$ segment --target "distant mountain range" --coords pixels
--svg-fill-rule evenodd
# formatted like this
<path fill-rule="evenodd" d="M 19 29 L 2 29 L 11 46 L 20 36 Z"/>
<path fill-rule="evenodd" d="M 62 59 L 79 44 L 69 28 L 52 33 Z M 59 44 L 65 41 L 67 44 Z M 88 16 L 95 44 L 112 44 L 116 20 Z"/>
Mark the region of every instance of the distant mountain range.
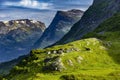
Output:
<path fill-rule="evenodd" d="M 31 80 L 29 79 L 36 80 L 119 80 L 120 78 L 119 73 L 120 75 L 120 49 L 119 51 L 120 45 L 120 26 L 120 13 L 117 14 L 106 20 L 101 24 L 93 31 L 89 33 L 84 36 L 85 39 L 80 40 L 61 45 L 56 46 L 43 49 L 33 50 L 30 53 L 30 55 L 22 59 L 10 72 L 11 73 L 4 78 L 7 78 L 9 80 L 17 80 L 15 79 L 21 80 L 25 79 L 26 80 Z"/>
<path fill-rule="evenodd" d="M 4 34 L 3 38 L 4 37 L 5 37 L 4 41 L 5 43 L 9 35 L 11 42 L 9 42 L 9 44 L 3 47 L 4 50 L 2 51 L 0 51 L 6 53 L 1 55 L 0 59 L 3 61 L 9 60 L 9 56 L 11 60 L 11 58 L 16 58 L 16 54 L 18 58 L 19 55 L 23 55 L 26 51 L 27 54 L 31 49 L 31 46 L 35 48 L 36 47 L 42 48 L 52 44 L 59 40 L 69 31 L 73 24 L 80 20 L 84 12 L 80 10 L 74 9 L 73 10 L 65 11 L 58 11 L 50 26 L 45 30 L 45 25 L 42 23 L 38 21 L 30 20 L 26 19 L 16 20 L 1 22 L 0 21 L 0 26 L 3 27 L 2 29 L 4 29 L 4 27 L 8 28 L 4 30 L 1 30 L 1 34 Z M 3 74 L 7 74 L 9 70 L 19 62 L 22 58 L 21 57 L 18 59 L 12 60 L 12 61 L 0 64 L 0 73 Z M 34 23 L 34 27 L 32 27 L 36 29 L 26 36 L 25 36 L 23 35 L 27 33 L 27 30 L 33 26 Z M 22 47 L 19 45 L 23 45 L 24 46 L 24 50 L 17 50 Z M 29 37 L 27 37 L 28 35 L 31 36 L 31 40 L 32 39 L 31 41 Z M 15 44 L 12 42 L 18 43 L 17 45 L 13 45 Z M 11 45 L 16 47 L 16 50 L 14 47 L 10 47 Z M 25 32 L 20 30 L 22 29 L 23 30 L 24 28 Z M 24 40 L 22 40 L 22 37 L 26 39 Z M 9 68 L 6 66 L 11 65 Z M 14 27 L 17 29 L 12 29 Z M 13 35 L 17 35 L 13 37 L 12 37 Z M 19 29 L 20 31 L 18 34 Z M 17 40 L 20 39 L 21 41 Z M 7 53 L 7 51 L 8 51 L 10 52 Z M 38 40 L 37 41 L 37 42 L 34 41 Z M 14 53 L 11 52 L 15 51 L 14 52 Z M 40 28 L 35 28 L 38 27 Z M 11 30 L 6 30 L 9 29 Z M 6 47 L 8 48 L 7 50 Z M 39 22 L 39 26 L 38 24 Z M 5 48 L 6 50 L 5 52 Z M 39 34 L 36 34 L 37 33 Z M 18 36 L 19 35 L 21 36 Z M 35 42 L 32 42 L 33 41 Z M 2 46 L 1 47 L 2 49 Z"/>
<path fill-rule="evenodd" d="M 35 48 L 39 48 L 41 44 L 42 41 L 46 43 L 44 43 L 47 47 L 47 41 L 54 39 L 54 36 L 56 39 L 56 34 L 60 36 L 59 34 L 63 33 L 63 29 L 65 29 L 67 34 L 64 37 L 53 46 L 47 48 L 41 49 L 37 49 L 31 50 L 29 54 L 27 56 L 23 56 L 15 60 L 6 63 L 2 63 L 0 66 L 0 71 L 11 72 L 7 75 L 0 74 L 5 78 L 9 80 L 40 80 L 119 80 L 120 78 L 120 0 L 94 0 L 93 5 L 87 10 L 79 21 L 73 25 L 71 29 L 68 26 L 66 30 L 66 25 L 63 23 L 69 21 L 70 18 L 64 17 L 67 16 L 71 16 L 71 11 L 74 12 L 80 12 L 81 14 L 81 11 L 72 10 L 67 12 L 59 12 L 55 15 L 60 16 L 55 18 L 51 24 L 50 29 L 48 27 L 43 34 L 44 35 L 48 37 L 49 38 L 47 38 L 43 36 L 43 40 L 38 40 L 35 44 Z M 13 65 L 7 68 L 10 68 L 8 70 L 4 70 L 8 64 L 9 64 Z M 14 39 L 14 38 L 9 37 L 7 38 L 13 41 L 14 41 Z M 21 41 L 21 36 L 19 40 L 15 38 L 15 41 Z M 5 34 L 6 34 L 6 31 L 1 32 Z M 65 22 L 60 22 L 58 21 L 62 20 Z M 67 33 L 67 29 L 71 30 Z M 73 21 L 75 17 L 72 16 Z M 57 26 L 55 26 L 59 24 L 60 28 Z M 27 46 L 25 41 L 24 45 L 26 45 L 25 47 Z M 1 80 L 3 79 L 1 76 L 0 78 Z"/>
<path fill-rule="evenodd" d="M 18 20 L 15 20 L 0 22 L 0 62 L 3 61 L 5 61 L 16 58 L 21 55 L 29 53 L 30 49 L 31 51 L 31 45 L 32 47 L 34 43 L 40 38 L 46 27 L 45 27 L 44 23 L 43 23 L 39 21 L 30 20 L 26 19 L 22 19 Z"/>
<path fill-rule="evenodd" d="M 74 24 L 79 20 L 80 20 L 84 12 L 80 10 L 74 9 L 73 10 L 65 11 L 59 11 L 57 12 L 55 17 L 49 27 L 45 30 L 43 34 L 37 42 L 35 43 L 34 48 L 44 48 L 56 42 L 62 38 L 68 31 L 69 33 L 69 31 L 73 25 Z"/>

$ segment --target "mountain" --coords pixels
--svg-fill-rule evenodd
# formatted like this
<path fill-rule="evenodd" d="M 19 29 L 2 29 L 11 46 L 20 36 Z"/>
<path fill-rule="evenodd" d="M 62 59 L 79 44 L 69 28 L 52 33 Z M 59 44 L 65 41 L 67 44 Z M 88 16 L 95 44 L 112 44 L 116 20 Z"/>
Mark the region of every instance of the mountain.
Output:
<path fill-rule="evenodd" d="M 83 11 L 74 9 L 73 10 L 65 11 L 58 11 L 55 16 L 55 17 L 50 25 L 45 31 L 39 40 L 35 43 L 34 48 L 43 48 L 48 46 L 56 42 L 62 38 L 71 28 L 73 24 L 77 22 L 82 17 L 83 13 Z"/>
<path fill-rule="evenodd" d="M 4 76 L 3 77 L 9 80 L 119 80 L 120 78 L 120 26 L 120 16 L 119 9 L 117 13 L 117 10 L 115 13 L 108 17 L 106 16 L 100 16 L 103 17 L 107 17 L 97 25 L 95 29 L 88 31 L 86 29 L 86 34 L 84 34 L 80 39 L 82 40 L 79 40 L 72 42 L 62 45 L 53 46 L 48 48 L 33 50 L 32 50 L 28 56 L 24 58 L 12 69 L 8 75 Z M 116 10 L 118 8 L 117 3 L 118 3 L 120 2 L 118 0 L 114 0 L 115 1 L 109 0 L 101 0 L 99 1 L 95 0 L 93 4 L 99 7 L 103 6 L 103 3 L 102 5 L 98 5 L 102 2 L 105 4 L 107 3 L 106 1 L 113 6 L 108 9 L 112 9 L 113 8 Z M 85 13 L 88 14 L 92 14 L 90 13 Z M 100 8 L 96 8 L 96 10 L 98 9 Z M 92 24 L 91 22 L 88 24 Z M 0 79 L 2 78 L 0 75 Z M 117 1 L 119 2 L 115 3 Z M 95 16 L 99 14 L 94 15 Z M 93 18 L 93 16 L 90 17 Z M 71 31 L 73 29 L 72 27 Z M 106 9 L 105 12 L 107 11 Z M 115 6 L 116 3 L 116 7 Z"/>
<path fill-rule="evenodd" d="M 33 46 L 33 45 L 39 38 L 42 34 L 46 27 L 45 27 L 44 23 L 43 23 L 39 21 L 25 19 L 21 19 L 19 20 L 15 20 L 0 22 L 0 62 L 7 61 L 15 58 L 21 55 L 23 55 L 27 53 L 29 53 L 30 49 L 31 51 L 31 46 Z"/>
<path fill-rule="evenodd" d="M 120 13 L 117 13 L 110 18 L 106 20 L 102 23 L 94 30 L 91 32 L 90 32 L 82 37 L 84 39 L 68 43 L 63 45 L 59 45 L 43 49 L 33 50 L 31 51 L 29 56 L 25 58 L 16 66 L 12 69 L 9 75 L 5 76 L 8 80 L 17 80 L 15 79 L 22 80 L 67 80 L 119 80 L 120 78 L 120 26 Z"/>
<path fill-rule="evenodd" d="M 81 39 L 81 37 L 82 37 L 87 33 L 92 31 L 97 28 L 100 23 L 101 23 L 115 14 L 115 13 L 120 12 L 120 0 L 101 0 L 97 1 L 99 0 L 94 0 L 93 5 L 89 7 L 89 8 L 84 14 L 81 19 L 80 21 L 75 24 L 74 25 L 71 29 L 61 40 L 56 43 L 57 44 L 62 44 L 73 41 Z"/>

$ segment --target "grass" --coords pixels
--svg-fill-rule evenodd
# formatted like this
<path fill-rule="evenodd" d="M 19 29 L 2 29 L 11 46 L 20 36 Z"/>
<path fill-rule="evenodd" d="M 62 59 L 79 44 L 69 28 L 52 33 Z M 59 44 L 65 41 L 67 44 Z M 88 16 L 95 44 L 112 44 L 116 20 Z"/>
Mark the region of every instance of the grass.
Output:
<path fill-rule="evenodd" d="M 94 77 L 95 77 L 95 79 L 99 78 L 101 75 L 103 78 L 108 76 L 108 74 L 109 74 L 116 71 L 120 71 L 119 64 L 115 63 L 113 59 L 110 57 L 108 51 L 110 49 L 104 46 L 104 42 L 98 39 L 94 38 L 88 38 L 90 39 L 85 39 L 74 42 L 64 45 L 54 46 L 54 47 L 41 50 L 35 50 L 31 51 L 31 52 L 30 56 L 25 59 L 16 66 L 11 72 L 11 74 L 9 74 L 8 79 L 10 78 L 12 80 L 12 79 L 14 80 L 18 79 L 19 80 L 25 80 L 23 79 L 30 80 L 57 80 L 64 79 L 66 80 L 67 78 L 70 80 L 72 80 L 68 78 L 74 78 L 70 76 L 72 75 L 77 79 L 86 79 L 86 76 L 91 79 Z M 55 56 L 61 59 L 63 64 L 65 68 L 66 69 L 62 69 L 62 71 L 57 71 L 49 69 L 47 69 L 43 70 L 43 69 L 45 66 L 45 64 L 50 68 L 51 67 L 50 64 L 55 62 L 56 60 Z M 63 49 L 63 48 L 67 48 L 69 49 L 74 48 L 79 50 L 77 51 L 72 51 L 67 53 L 61 54 L 52 54 L 54 53 L 48 54 L 45 52 L 49 51 Z M 51 62 L 50 60 L 49 63 L 46 63 L 43 61 L 48 58 L 51 58 Z M 82 57 L 83 59 L 79 62 L 77 59 L 78 57 Z M 70 59 L 72 63 L 67 62 L 69 61 Z M 88 48 L 91 50 L 86 50 L 86 48 Z M 14 77 L 12 76 L 15 75 Z M 26 74 L 28 75 L 25 75 Z"/>
<path fill-rule="evenodd" d="M 64 45 L 60 45 L 44 49 L 32 50 L 29 56 L 22 60 L 17 66 L 13 68 L 10 74 L 5 77 L 9 80 L 119 80 L 120 78 L 120 35 L 120 29 L 118 28 L 120 25 L 119 23 L 120 19 L 120 14 L 116 14 L 116 15 L 109 19 L 103 23 L 94 31 L 84 36 L 84 39 L 69 43 Z M 56 53 L 54 54 L 53 50 L 54 51 L 60 51 L 58 50 L 63 50 L 62 54 Z M 49 55 L 48 52 L 51 52 Z M 65 53 L 64 51 L 65 49 Z"/>

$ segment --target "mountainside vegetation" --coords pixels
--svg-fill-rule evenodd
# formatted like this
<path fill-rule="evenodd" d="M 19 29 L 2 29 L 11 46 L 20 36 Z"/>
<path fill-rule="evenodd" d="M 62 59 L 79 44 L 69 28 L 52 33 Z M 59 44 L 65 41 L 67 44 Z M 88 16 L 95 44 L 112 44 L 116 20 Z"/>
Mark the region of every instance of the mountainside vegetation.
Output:
<path fill-rule="evenodd" d="M 28 55 L 22 55 L 24 56 L 20 56 L 19 58 L 6 62 L 0 63 L 0 75 L 5 75 L 9 74 L 10 70 L 17 64 L 24 58 Z M 1 80 L 1 79 L 0 78 L 0 80 Z"/>
<path fill-rule="evenodd" d="M 8 80 L 119 80 L 120 78 L 120 33 L 120 27 L 119 29 L 120 23 L 120 13 L 119 13 L 108 19 L 98 26 L 99 27 L 92 32 L 91 32 L 85 35 L 82 40 L 75 41 L 64 45 L 59 45 L 44 49 L 40 49 L 34 50 L 31 51 L 29 56 L 25 58 L 17 65 L 12 69 L 9 75 L 5 76 Z"/>
<path fill-rule="evenodd" d="M 91 32 L 98 27 L 98 24 L 99 26 L 102 22 L 111 17 L 115 14 L 119 12 L 120 12 L 120 0 L 94 0 L 93 2 L 93 6 L 92 4 L 84 14 L 80 20 L 75 24 L 73 26 L 69 32 L 60 40 L 54 45 L 62 44 L 77 40 L 81 39 L 84 35 L 90 32 Z"/>
<path fill-rule="evenodd" d="M 120 0 L 94 0 L 93 4 L 84 14 L 81 20 L 74 25 L 68 33 L 68 34 L 63 37 L 55 46 L 48 47 L 43 49 L 37 49 L 31 50 L 29 54 L 18 59 L 8 62 L 4 63 L 0 63 L 0 80 L 120 80 L 120 12 Z M 33 39 L 37 40 L 35 35 L 38 34 L 31 34 L 35 31 L 41 31 L 45 29 L 44 24 L 40 22 L 31 20 L 23 20 L 25 21 L 17 20 L 19 21 L 1 22 L 0 23 L 1 27 L 0 28 L 0 33 L 1 37 L 0 38 L 1 42 L 0 44 L 0 48 L 2 55 L 6 51 L 10 51 L 16 49 L 22 50 L 29 46 L 30 44 L 32 47 L 34 41 L 30 41 L 30 39 L 33 40 Z M 12 41 L 16 43 L 16 45 L 20 45 L 20 47 L 19 48 L 13 45 L 9 45 L 8 48 L 3 48 L 7 45 L 4 45 L 12 42 Z M 3 28 L 7 25 L 12 25 L 12 28 L 6 29 Z M 6 57 L 14 56 L 9 54 L 10 55 L 4 56 Z M 68 14 L 64 14 L 64 16 L 68 16 Z M 23 45 L 18 44 L 23 42 Z M 7 41 L 3 40 L 7 38 Z M 13 53 L 14 53 L 18 51 L 13 51 Z M 3 57 L 1 56 L 0 56 L 1 59 Z M 5 36 L 3 35 L 8 34 Z M 39 42 L 38 45 L 40 45 Z M 56 19 L 55 22 L 56 24 Z"/>

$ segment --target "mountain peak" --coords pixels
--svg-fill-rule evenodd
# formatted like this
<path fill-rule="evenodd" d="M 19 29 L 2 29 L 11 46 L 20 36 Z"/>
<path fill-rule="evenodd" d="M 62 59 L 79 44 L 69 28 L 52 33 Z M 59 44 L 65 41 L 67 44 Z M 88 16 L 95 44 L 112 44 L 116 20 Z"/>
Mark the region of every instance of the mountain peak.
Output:
<path fill-rule="evenodd" d="M 32 45 L 39 39 L 46 28 L 44 23 L 40 22 L 40 21 L 25 19 L 20 19 L 16 20 L 4 21 L 2 22 L 1 20 L 0 25 L 0 36 L 1 34 L 0 39 L 0 61 L 5 61 L 16 58 L 17 57 L 21 55 L 26 54 L 30 51 Z M 11 46 L 12 44 L 12 48 Z"/>
<path fill-rule="evenodd" d="M 73 10 L 63 11 L 58 11 L 56 15 L 58 14 L 59 15 L 71 17 L 76 16 L 81 14 L 81 16 L 84 12 L 84 11 L 76 9 L 71 9 Z"/>
<path fill-rule="evenodd" d="M 68 12 L 80 13 L 84 12 L 84 11 L 76 9 L 70 9 L 72 10 L 68 10 Z"/>
<path fill-rule="evenodd" d="M 20 24 L 25 24 L 34 23 L 32 24 L 36 23 L 45 24 L 39 21 L 26 19 L 17 19 L 19 20 L 15 20 L 5 21 L 1 21 L 1 23 L 8 24 L 10 25 L 11 23 L 11 25 L 15 23 Z"/>
<path fill-rule="evenodd" d="M 115 14 L 115 13 L 120 12 L 120 0 L 101 0 L 97 1 L 99 0 L 94 0 L 93 5 L 89 7 L 89 8 L 84 14 L 81 19 L 82 20 L 80 20 L 75 24 L 74 25 L 71 29 L 58 43 L 59 44 L 63 43 L 62 44 L 73 41 L 81 39 L 85 34 L 92 31 L 97 28 L 99 24 L 103 22 L 105 20 L 109 18 Z"/>
<path fill-rule="evenodd" d="M 79 20 L 80 20 L 83 14 L 83 11 L 74 9 L 73 10 L 65 11 L 58 11 L 56 14 L 56 15 L 53 20 L 49 27 L 47 28 L 41 37 L 35 44 L 35 48 L 39 48 L 37 47 L 42 48 L 47 47 L 47 46 L 52 44 L 59 40 L 60 39 L 69 31 L 73 24 L 77 22 Z"/>

